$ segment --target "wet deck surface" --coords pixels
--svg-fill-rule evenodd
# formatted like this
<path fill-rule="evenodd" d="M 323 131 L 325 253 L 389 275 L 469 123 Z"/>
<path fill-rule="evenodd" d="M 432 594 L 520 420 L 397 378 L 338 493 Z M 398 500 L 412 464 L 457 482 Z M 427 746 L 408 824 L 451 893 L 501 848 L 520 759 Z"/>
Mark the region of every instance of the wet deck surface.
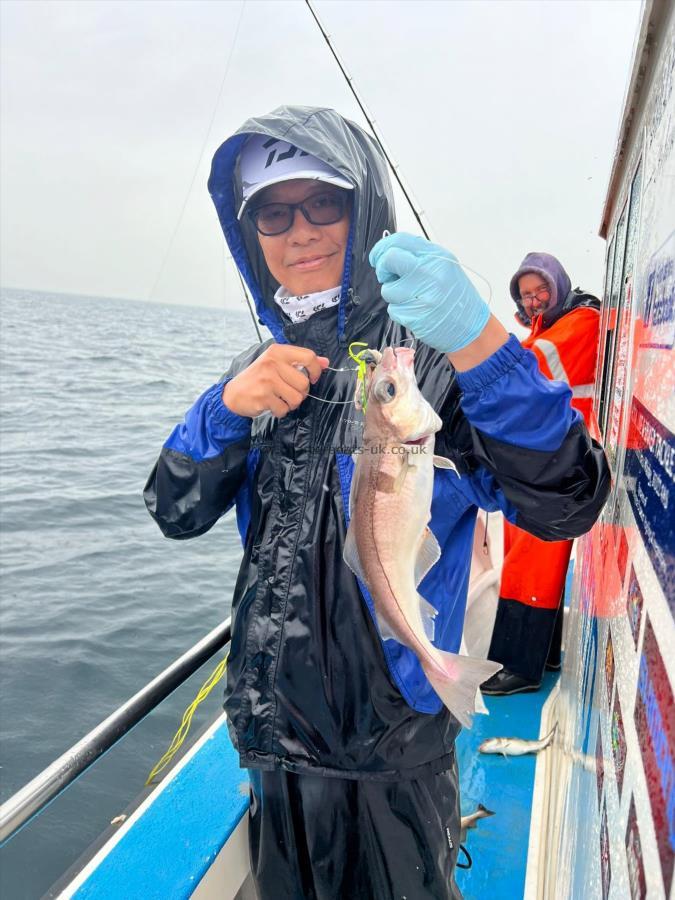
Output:
<path fill-rule="evenodd" d="M 471 870 L 457 870 L 457 883 L 466 900 L 522 900 L 524 892 L 536 756 L 507 757 L 479 754 L 477 748 L 482 741 L 491 736 L 514 736 L 530 739 L 539 738 L 541 710 L 559 674 L 547 672 L 539 692 L 508 697 L 484 697 L 490 716 L 476 716 L 473 728 L 462 732 L 457 742 L 463 816 L 472 813 L 480 803 L 495 812 L 495 816 L 479 821 L 477 829 L 468 831 L 467 846 L 474 861 Z"/>

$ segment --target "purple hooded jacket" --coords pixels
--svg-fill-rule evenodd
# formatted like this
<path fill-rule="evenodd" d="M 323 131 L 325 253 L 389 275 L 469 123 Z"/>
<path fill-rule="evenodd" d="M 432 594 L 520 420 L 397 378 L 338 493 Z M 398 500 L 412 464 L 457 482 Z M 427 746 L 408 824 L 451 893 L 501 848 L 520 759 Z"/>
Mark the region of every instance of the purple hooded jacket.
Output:
<path fill-rule="evenodd" d="M 518 282 L 523 275 L 533 273 L 539 275 L 549 288 L 551 295 L 551 301 L 547 310 L 543 315 L 543 324 L 546 329 L 564 314 L 579 306 L 600 306 L 599 300 L 592 295 L 578 288 L 571 290 L 571 281 L 565 269 L 556 257 L 546 253 L 531 252 L 527 254 L 510 282 L 510 293 L 517 307 L 516 319 L 525 326 L 531 325 L 532 320 L 526 313 L 520 297 Z"/>

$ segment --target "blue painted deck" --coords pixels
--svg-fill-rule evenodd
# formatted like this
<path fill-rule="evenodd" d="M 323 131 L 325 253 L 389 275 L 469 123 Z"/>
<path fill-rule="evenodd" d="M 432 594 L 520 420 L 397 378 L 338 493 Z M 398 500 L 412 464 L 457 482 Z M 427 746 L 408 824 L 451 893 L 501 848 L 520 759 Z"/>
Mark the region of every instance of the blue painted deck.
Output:
<path fill-rule="evenodd" d="M 481 803 L 497 815 L 479 821 L 477 829 L 468 831 L 467 846 L 473 860 L 473 867 L 468 870 L 457 870 L 456 881 L 466 900 L 522 900 L 524 892 L 536 756 L 505 757 L 479 754 L 476 747 L 486 738 L 494 736 L 514 736 L 537 740 L 540 730 L 541 710 L 559 676 L 558 672 L 546 672 L 541 689 L 535 693 L 501 697 L 484 697 L 490 716 L 475 716 L 472 731 L 463 730 L 457 742 L 457 754 L 460 771 L 460 790 L 462 815 L 469 815 Z M 569 606 L 575 561 L 571 559 L 566 577 L 564 605 Z"/>
<path fill-rule="evenodd" d="M 246 775 L 239 767 L 238 757 L 231 745 L 226 726 L 219 727 L 155 800 L 148 810 L 122 838 L 73 896 L 74 900 L 109 900 L 114 897 L 129 900 L 178 900 L 189 897 L 248 807 L 248 783 Z"/>
<path fill-rule="evenodd" d="M 466 900 L 522 900 L 524 893 L 531 811 L 536 761 L 536 756 L 506 757 L 480 754 L 476 748 L 486 738 L 494 736 L 515 736 L 533 740 L 539 737 L 541 710 L 560 674 L 547 672 L 541 689 L 535 693 L 501 697 L 484 697 L 490 716 L 475 716 L 472 730 L 463 730 L 457 742 L 462 812 L 463 816 L 472 813 L 480 802 L 496 815 L 480 821 L 477 828 L 468 832 L 466 845 L 473 859 L 473 867 L 468 870 L 457 870 L 456 881 Z"/>

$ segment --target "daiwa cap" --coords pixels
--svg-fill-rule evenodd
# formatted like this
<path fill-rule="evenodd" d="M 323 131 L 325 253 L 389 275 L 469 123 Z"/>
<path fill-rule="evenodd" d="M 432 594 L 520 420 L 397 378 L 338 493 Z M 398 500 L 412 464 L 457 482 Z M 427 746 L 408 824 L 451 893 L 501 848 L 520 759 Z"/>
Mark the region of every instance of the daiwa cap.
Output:
<path fill-rule="evenodd" d="M 277 183 L 295 179 L 314 179 L 346 189 L 353 190 L 353 185 L 330 166 L 308 153 L 287 142 L 264 135 L 253 135 L 245 144 L 241 154 L 240 165 L 243 199 L 237 218 L 241 219 L 247 205 L 253 197 L 265 188 Z"/>

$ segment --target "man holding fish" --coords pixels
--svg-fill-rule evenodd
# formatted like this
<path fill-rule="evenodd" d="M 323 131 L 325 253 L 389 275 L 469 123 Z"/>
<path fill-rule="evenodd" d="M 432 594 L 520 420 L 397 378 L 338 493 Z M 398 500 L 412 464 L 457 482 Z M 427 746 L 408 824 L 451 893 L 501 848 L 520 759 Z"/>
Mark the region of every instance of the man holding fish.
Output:
<path fill-rule="evenodd" d="M 209 186 L 229 248 L 256 303 L 258 317 L 274 336 L 235 359 L 225 377 L 203 394 L 168 438 L 146 487 L 146 505 L 166 536 L 181 539 L 203 534 L 234 504 L 245 551 L 234 594 L 225 704 L 234 743 L 252 782 L 249 833 L 252 875 L 260 898 L 460 898 L 453 879 L 461 828 L 454 740 L 474 712 L 478 685 L 500 666 L 459 656 L 476 509 L 502 510 L 509 520 L 546 540 L 574 537 L 592 527 L 607 494 L 610 475 L 602 452 L 570 405 L 570 389 L 540 376 L 535 359 L 494 317 L 451 253 L 419 237 L 395 233 L 395 217 L 390 183 L 381 150 L 363 129 L 329 109 L 285 107 L 245 123 L 214 155 Z"/>

